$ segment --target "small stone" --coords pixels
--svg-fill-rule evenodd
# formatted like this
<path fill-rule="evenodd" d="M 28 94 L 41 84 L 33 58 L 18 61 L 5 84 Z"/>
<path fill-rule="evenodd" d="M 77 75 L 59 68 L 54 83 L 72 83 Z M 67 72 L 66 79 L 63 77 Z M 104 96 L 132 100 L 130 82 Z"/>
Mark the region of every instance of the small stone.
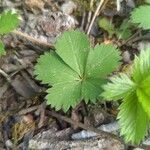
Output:
<path fill-rule="evenodd" d="M 77 7 L 74 2 L 70 1 L 65 3 L 61 6 L 61 8 L 62 12 L 69 15 L 73 13 L 73 12 Z"/>
<path fill-rule="evenodd" d="M 19 52 L 21 55 L 26 56 L 30 56 L 35 54 L 35 51 L 31 50 L 30 50 L 26 49 L 28 50 L 23 50 Z"/>
<path fill-rule="evenodd" d="M 81 131 L 72 135 L 71 137 L 73 140 L 86 139 L 97 136 L 97 134 L 93 132 L 89 131 L 82 130 L 84 131 Z M 119 130 L 119 126 L 117 122 L 116 121 L 111 123 L 103 125 L 102 125 L 99 127 L 97 128 L 99 129 L 106 132 L 117 134 L 118 130 Z"/>
<path fill-rule="evenodd" d="M 131 61 L 130 57 L 130 53 L 128 51 L 124 51 L 126 52 L 123 52 L 122 57 L 123 55 L 123 61 L 127 63 L 130 63 Z"/>
<path fill-rule="evenodd" d="M 24 115 L 22 118 L 23 122 L 27 123 L 25 124 L 30 124 L 34 122 L 33 117 L 31 114 L 27 114 L 29 115 Z"/>
<path fill-rule="evenodd" d="M 13 148 L 13 142 L 12 144 L 11 140 L 7 140 L 5 143 L 7 147 L 12 148 Z"/>
<path fill-rule="evenodd" d="M 142 41 L 138 43 L 138 49 L 139 51 L 147 49 L 149 46 L 150 48 L 150 42 L 148 41 Z"/>
<path fill-rule="evenodd" d="M 127 6 L 131 7 L 129 8 L 134 8 L 135 6 L 135 2 L 132 0 L 127 0 Z"/>
<path fill-rule="evenodd" d="M 30 11 L 31 11 L 35 14 L 37 14 L 41 13 L 44 8 L 45 2 L 44 4 L 43 0 L 25 0 L 25 4 L 27 9 Z"/>
<path fill-rule="evenodd" d="M 19 67 L 13 64 L 4 64 L 3 63 L 2 68 L 6 73 L 9 73 L 19 70 Z"/>
<path fill-rule="evenodd" d="M 148 137 L 144 142 L 143 140 L 143 144 L 149 146 L 150 146 L 150 137 Z"/>
<path fill-rule="evenodd" d="M 97 129 L 99 129 L 103 131 L 111 133 L 117 133 L 118 129 L 119 131 L 119 126 L 117 122 L 116 121 L 108 124 L 102 125 Z"/>

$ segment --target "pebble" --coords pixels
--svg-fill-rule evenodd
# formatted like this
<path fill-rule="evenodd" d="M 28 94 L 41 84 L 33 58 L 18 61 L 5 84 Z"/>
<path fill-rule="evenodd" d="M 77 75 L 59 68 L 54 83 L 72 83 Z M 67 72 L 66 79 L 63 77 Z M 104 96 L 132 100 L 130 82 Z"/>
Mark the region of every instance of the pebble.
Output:
<path fill-rule="evenodd" d="M 131 61 L 130 55 L 129 51 L 125 51 L 125 53 L 124 51 L 122 55 L 123 57 L 123 61 L 127 63 L 130 63 Z"/>
<path fill-rule="evenodd" d="M 30 124 L 34 122 L 33 116 L 30 114 L 26 114 L 28 115 L 24 115 L 22 118 L 23 122 L 27 123 L 25 124 Z"/>
<path fill-rule="evenodd" d="M 135 6 L 135 2 L 132 0 L 127 0 L 127 6 L 131 7 L 129 8 L 134 8 Z"/>
<path fill-rule="evenodd" d="M 13 142 L 12 144 L 11 140 L 7 140 L 5 143 L 7 148 L 11 148 L 9 149 L 13 148 Z"/>
<path fill-rule="evenodd" d="M 75 11 L 77 7 L 75 3 L 71 1 L 67 1 L 69 2 L 65 2 L 61 7 L 61 11 L 64 13 L 69 15 L 73 13 L 74 9 Z"/>
<path fill-rule="evenodd" d="M 144 142 L 143 140 L 143 144 L 149 146 L 150 146 L 150 137 L 148 137 Z"/>
<path fill-rule="evenodd" d="M 74 134 L 70 137 L 74 140 L 85 139 L 90 138 L 96 136 L 97 136 L 97 134 L 93 132 L 84 130 L 82 131 Z M 99 129 L 106 132 L 113 133 L 117 133 L 118 129 L 119 131 L 119 126 L 117 122 L 116 121 L 111 123 L 103 125 L 102 125 L 99 127 L 97 128 Z"/>
<path fill-rule="evenodd" d="M 148 41 L 142 41 L 138 43 L 138 50 L 140 51 L 148 48 L 149 46 L 150 48 L 150 42 Z"/>
<path fill-rule="evenodd" d="M 44 4 L 46 4 L 41 0 L 25 0 L 25 2 L 24 2 L 26 6 L 26 7 L 30 12 L 31 10 L 34 14 L 38 14 L 41 13 L 44 8 Z"/>
<path fill-rule="evenodd" d="M 102 130 L 103 131 L 111 133 L 115 133 L 119 130 L 119 126 L 117 122 L 117 121 L 104 125 L 101 125 L 98 129 Z"/>

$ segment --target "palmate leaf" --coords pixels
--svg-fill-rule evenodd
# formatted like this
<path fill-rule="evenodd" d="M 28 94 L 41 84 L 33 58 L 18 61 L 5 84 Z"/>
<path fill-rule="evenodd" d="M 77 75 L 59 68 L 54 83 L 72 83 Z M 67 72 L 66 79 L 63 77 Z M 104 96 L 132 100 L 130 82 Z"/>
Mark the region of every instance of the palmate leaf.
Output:
<path fill-rule="evenodd" d="M 0 41 L 0 56 L 5 54 L 6 53 L 4 48 L 4 44 Z"/>
<path fill-rule="evenodd" d="M 131 15 L 131 21 L 136 24 L 139 24 L 139 28 L 140 27 L 146 30 L 146 29 L 150 29 L 150 18 L 149 20 L 150 16 L 150 12 L 149 14 L 150 10 L 150 5 L 146 5 L 142 6 L 138 7 L 140 8 L 135 8 Z"/>
<path fill-rule="evenodd" d="M 14 13 L 11 11 L 7 11 L 3 13 L 0 15 L 0 34 L 5 34 L 10 32 L 16 28 L 19 24 L 19 16 L 15 13 Z"/>
<path fill-rule="evenodd" d="M 110 45 L 98 45 L 93 49 L 91 48 L 89 43 L 88 38 L 84 33 L 77 31 L 68 31 L 61 36 L 56 43 L 56 51 L 54 52 L 46 53 L 40 57 L 36 66 L 35 67 L 35 74 L 37 79 L 42 81 L 42 83 L 51 85 L 52 87 L 47 90 L 47 94 L 46 99 L 47 99 L 47 103 L 58 110 L 62 108 L 65 112 L 71 107 L 75 107 L 80 101 L 84 99 L 88 103 L 89 101 L 96 102 L 97 99 L 102 90 L 100 85 L 106 83 L 106 75 L 110 73 L 120 64 L 119 62 L 120 58 L 118 50 L 114 46 Z M 90 69 L 92 65 L 92 70 Z"/>
<path fill-rule="evenodd" d="M 127 142 L 131 142 L 134 143 L 139 144 L 146 134 L 149 127 L 150 115 L 150 63 L 150 48 L 147 49 L 140 52 L 142 53 L 137 57 L 134 60 L 130 77 L 127 76 L 127 74 L 122 74 L 111 79 L 111 82 L 110 82 L 103 86 L 104 90 L 105 91 L 101 94 L 105 99 L 109 100 L 112 100 L 123 99 L 123 103 L 120 107 L 120 111 L 118 115 L 118 117 L 121 127 L 121 135 L 125 135 L 124 136 Z"/>
<path fill-rule="evenodd" d="M 121 130 L 121 135 L 123 135 L 124 136 L 126 141 L 135 144 L 139 144 L 141 140 L 142 139 L 144 138 L 148 131 L 149 125 L 149 118 L 147 114 L 144 110 L 140 103 L 137 101 L 137 97 L 135 93 L 131 93 L 133 94 L 128 95 L 124 100 L 119 109 L 120 109 L 120 111 L 118 115 L 119 122 Z"/>

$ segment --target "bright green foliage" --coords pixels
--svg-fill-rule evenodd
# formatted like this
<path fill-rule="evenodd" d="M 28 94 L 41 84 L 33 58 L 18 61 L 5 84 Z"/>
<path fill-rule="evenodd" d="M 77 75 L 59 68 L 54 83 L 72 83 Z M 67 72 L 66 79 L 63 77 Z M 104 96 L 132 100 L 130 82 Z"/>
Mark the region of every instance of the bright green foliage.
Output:
<path fill-rule="evenodd" d="M 16 28 L 19 24 L 19 19 L 17 14 L 12 12 L 13 11 L 7 11 L 3 13 L 0 15 L 0 34 L 5 34 L 10 32 Z"/>
<path fill-rule="evenodd" d="M 5 54 L 4 46 L 2 42 L 0 40 L 0 56 Z"/>
<path fill-rule="evenodd" d="M 105 18 L 100 18 L 98 24 L 99 22 L 99 27 L 103 29 L 108 32 L 108 33 L 111 38 L 114 33 L 115 35 L 115 28 L 111 21 L 109 19 Z"/>
<path fill-rule="evenodd" d="M 132 33 L 132 29 L 133 25 L 132 24 L 129 20 L 125 19 L 122 23 L 118 29 L 116 29 L 116 34 L 119 39 L 127 40 L 130 36 L 131 38 Z"/>
<path fill-rule="evenodd" d="M 142 51 L 141 52 L 140 56 L 135 58 L 132 68 L 131 76 L 129 77 L 125 74 L 120 74 L 119 76 L 113 77 L 109 83 L 103 86 L 104 90 L 105 91 L 101 94 L 105 99 L 110 100 L 116 100 L 123 99 L 123 103 L 120 107 L 120 111 L 118 115 L 119 122 L 121 127 L 121 133 L 125 138 L 128 143 L 129 141 L 133 143 L 139 144 L 142 139 L 143 139 L 147 132 L 149 127 L 150 115 L 150 62 L 150 48 Z"/>
<path fill-rule="evenodd" d="M 133 26 L 131 22 L 127 20 L 127 19 L 123 21 L 121 25 L 117 28 L 114 27 L 113 23 L 111 23 L 109 19 L 105 18 L 100 18 L 98 24 L 99 22 L 99 27 L 103 29 L 108 32 L 108 34 L 110 38 L 114 35 L 116 35 L 118 38 L 119 39 L 127 40 L 132 34 L 132 26 Z"/>
<path fill-rule="evenodd" d="M 124 100 L 119 109 L 120 109 L 120 111 L 118 115 L 119 122 L 121 130 L 121 136 L 122 134 L 125 138 L 126 142 L 136 143 L 136 144 L 140 143 L 141 140 L 144 139 L 144 138 L 147 133 L 147 131 L 149 127 L 149 118 L 147 114 L 144 110 L 140 102 L 136 99 L 138 99 L 137 95 L 133 92 L 132 93 L 125 97 Z"/>
<path fill-rule="evenodd" d="M 7 11 L 1 14 L 0 15 L 0 35 L 2 35 L 10 32 L 16 28 L 19 24 L 19 18 L 17 14 L 12 12 L 13 11 Z M 3 45 L 2 41 L 0 41 L 0 56 L 5 54 L 6 53 L 4 47 L 4 43 Z"/>
<path fill-rule="evenodd" d="M 107 85 L 102 86 L 105 87 L 103 88 L 108 90 L 105 90 L 106 91 L 102 93 L 102 96 L 106 98 L 108 100 L 113 100 L 111 99 L 116 100 L 121 99 L 123 98 L 130 93 L 131 93 L 135 90 L 136 86 L 136 84 L 125 74 L 121 73 L 120 75 L 119 73 L 119 76 L 112 77 L 110 81 L 112 82 L 107 83 Z"/>
<path fill-rule="evenodd" d="M 79 74 L 83 74 L 84 69 L 86 64 L 86 61 L 89 50 L 90 44 L 86 36 L 86 35 L 81 32 L 65 32 L 62 37 L 59 38 L 57 44 L 56 42 L 55 48 L 57 49 L 57 53 L 64 61 L 67 64 L 72 68 Z"/>
<path fill-rule="evenodd" d="M 145 0 L 146 2 L 150 4 L 150 0 Z"/>
<path fill-rule="evenodd" d="M 56 51 L 54 52 L 46 53 L 39 58 L 36 66 L 35 67 L 35 74 L 37 79 L 42 81 L 42 83 L 47 84 L 52 87 L 47 90 L 48 95 L 46 96 L 47 104 L 49 104 L 57 110 L 63 108 L 64 111 L 67 111 L 71 107 L 75 107 L 80 101 L 84 99 L 87 104 L 89 101 L 95 102 L 102 90 L 100 86 L 106 82 L 106 75 L 112 73 L 119 64 L 120 56 L 117 48 L 112 45 L 108 45 L 100 44 L 102 45 L 97 45 L 94 49 L 90 47 L 90 43 L 89 43 L 88 38 L 84 33 L 77 31 L 68 31 L 63 34 L 58 40 L 55 45 Z"/>
<path fill-rule="evenodd" d="M 146 29 L 150 29 L 150 18 L 149 20 L 150 16 L 150 5 L 144 5 L 142 6 L 138 7 L 140 8 L 135 8 L 131 15 L 131 21 L 136 24 L 139 24 L 139 28 L 140 27 L 146 30 Z M 146 1 L 149 2 L 149 0 Z"/>

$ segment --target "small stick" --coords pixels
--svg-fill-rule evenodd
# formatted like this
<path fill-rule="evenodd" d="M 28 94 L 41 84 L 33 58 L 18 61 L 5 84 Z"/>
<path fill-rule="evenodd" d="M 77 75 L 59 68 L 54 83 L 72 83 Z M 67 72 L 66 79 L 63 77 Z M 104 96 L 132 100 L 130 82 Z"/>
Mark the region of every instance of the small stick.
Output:
<path fill-rule="evenodd" d="M 95 12 L 91 22 L 88 29 L 87 34 L 88 36 L 90 32 L 92 27 L 97 15 L 101 8 L 105 0 L 100 0 L 100 2 Z"/>
<path fill-rule="evenodd" d="M 71 119 L 65 116 L 63 116 L 53 111 L 48 111 L 48 114 L 56 118 L 64 121 L 79 127 L 85 130 L 87 130 L 97 133 L 97 134 L 105 137 L 109 137 L 108 136 L 115 139 L 121 141 L 119 142 L 123 143 L 120 138 L 115 135 L 111 133 L 106 132 L 93 127 L 87 126 L 84 124 L 79 122 L 75 122 Z"/>
<path fill-rule="evenodd" d="M 82 19 L 81 23 L 81 27 L 80 27 L 84 32 L 84 26 L 86 14 L 85 10 L 84 10 Z"/>
<path fill-rule="evenodd" d="M 25 33 L 15 30 L 16 31 L 12 31 L 12 33 L 22 37 L 34 43 L 45 46 L 49 48 L 54 49 L 54 46 L 53 45 L 48 43 L 35 38 Z"/>
<path fill-rule="evenodd" d="M 87 31 L 91 20 L 92 15 L 92 11 L 91 10 L 93 6 L 94 0 L 91 0 L 90 3 L 90 10 L 88 14 L 87 24 L 85 30 L 86 31 Z"/>

